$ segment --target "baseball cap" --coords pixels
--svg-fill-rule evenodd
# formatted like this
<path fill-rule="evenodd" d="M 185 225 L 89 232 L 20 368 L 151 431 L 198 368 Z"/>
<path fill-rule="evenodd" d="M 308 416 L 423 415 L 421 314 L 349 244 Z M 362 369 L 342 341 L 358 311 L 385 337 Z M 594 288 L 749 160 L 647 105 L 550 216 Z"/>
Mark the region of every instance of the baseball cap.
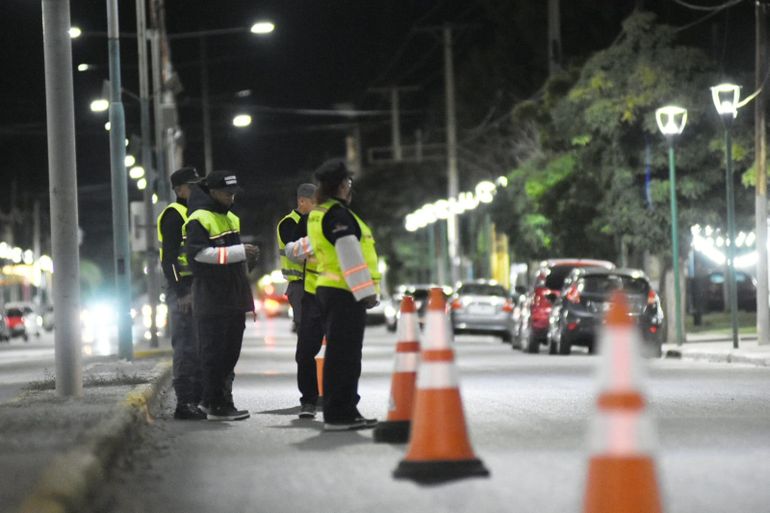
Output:
<path fill-rule="evenodd" d="M 299 185 L 297 189 L 297 197 L 309 198 L 313 198 L 316 190 L 316 185 L 309 183 L 304 183 Z"/>
<path fill-rule="evenodd" d="M 237 193 L 243 192 L 235 173 L 231 171 L 221 170 L 217 171 L 213 171 L 205 177 L 205 183 L 208 189 L 218 189 L 227 190 L 228 192 Z"/>
<path fill-rule="evenodd" d="M 198 175 L 197 170 L 193 167 L 184 167 L 175 171 L 171 174 L 170 179 L 172 187 L 175 187 L 200 181 L 201 177 Z"/>

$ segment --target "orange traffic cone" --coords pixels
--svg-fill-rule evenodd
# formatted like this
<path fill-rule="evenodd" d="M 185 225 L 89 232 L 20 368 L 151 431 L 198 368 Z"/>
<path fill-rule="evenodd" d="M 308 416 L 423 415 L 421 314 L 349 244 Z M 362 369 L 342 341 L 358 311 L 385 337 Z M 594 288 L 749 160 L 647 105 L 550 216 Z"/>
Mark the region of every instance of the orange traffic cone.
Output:
<path fill-rule="evenodd" d="M 322 340 L 322 345 L 318 353 L 315 358 L 317 374 L 317 381 L 319 396 L 320 400 L 323 396 L 323 373 L 326 347 L 327 343 L 325 335 Z"/>
<path fill-rule="evenodd" d="M 662 509 L 653 456 L 654 432 L 651 421 L 645 414 L 645 400 L 640 388 L 642 374 L 639 335 L 630 316 L 625 296 L 618 291 L 613 297 L 605 328 L 600 339 L 601 364 L 599 373 L 600 389 L 597 402 L 598 414 L 592 427 L 591 438 L 591 452 L 583 513 L 661 513 Z"/>
<path fill-rule="evenodd" d="M 469 441 L 460 395 L 458 377 L 451 343 L 449 322 L 446 315 L 445 300 L 442 288 L 433 288 L 430 292 L 421 360 L 417 376 L 417 387 L 408 453 L 392 474 L 397 478 L 409 478 L 419 482 L 433 483 L 473 476 L 488 476 L 489 472 L 475 455 Z"/>
<path fill-rule="evenodd" d="M 375 442 L 389 442 L 402 443 L 408 440 L 412 414 L 415 384 L 418 365 L 420 348 L 419 339 L 419 330 L 415 302 L 411 296 L 404 296 L 400 309 L 394 371 L 392 377 L 388 415 L 386 421 L 378 423 L 373 433 Z"/>

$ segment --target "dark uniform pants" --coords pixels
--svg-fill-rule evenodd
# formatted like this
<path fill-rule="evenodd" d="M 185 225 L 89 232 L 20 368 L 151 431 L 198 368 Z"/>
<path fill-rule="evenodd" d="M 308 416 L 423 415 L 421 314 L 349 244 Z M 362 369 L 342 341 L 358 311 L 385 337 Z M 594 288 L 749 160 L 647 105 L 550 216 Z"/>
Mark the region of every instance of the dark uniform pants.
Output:
<path fill-rule="evenodd" d="M 171 342 L 173 350 L 173 386 L 177 400 L 177 404 L 197 403 L 201 400 L 202 390 L 202 379 L 197 338 L 194 321 L 191 310 L 184 312 L 179 310 L 177 294 L 170 290 L 167 294 L 167 302 L 170 318 Z"/>
<path fill-rule="evenodd" d="M 315 295 L 305 292 L 302 297 L 301 305 L 302 313 L 301 321 L 299 325 L 295 360 L 297 364 L 297 382 L 301 396 L 300 400 L 301 404 L 316 404 L 318 397 L 317 369 L 315 359 L 321 347 L 324 333 L 323 322 L 319 305 Z"/>
<path fill-rule="evenodd" d="M 356 406 L 360 398 L 357 392 L 361 370 L 362 348 L 366 317 L 366 310 L 362 303 L 357 302 L 352 294 L 348 291 L 331 287 L 317 287 L 317 297 L 324 322 L 324 327 L 327 339 L 323 380 L 324 394 L 324 421 L 329 422 L 341 422 L 350 421 L 359 414 Z"/>
<path fill-rule="evenodd" d="M 302 299 L 304 296 L 304 280 L 295 280 L 288 283 L 286 291 L 286 294 L 293 311 L 293 321 L 296 332 L 298 331 L 301 323 L 302 311 Z"/>
<path fill-rule="evenodd" d="M 203 380 L 203 401 L 212 406 L 217 406 L 232 401 L 231 392 L 233 372 L 240 355 L 245 327 L 245 313 L 234 313 L 212 316 L 196 316 Z"/>

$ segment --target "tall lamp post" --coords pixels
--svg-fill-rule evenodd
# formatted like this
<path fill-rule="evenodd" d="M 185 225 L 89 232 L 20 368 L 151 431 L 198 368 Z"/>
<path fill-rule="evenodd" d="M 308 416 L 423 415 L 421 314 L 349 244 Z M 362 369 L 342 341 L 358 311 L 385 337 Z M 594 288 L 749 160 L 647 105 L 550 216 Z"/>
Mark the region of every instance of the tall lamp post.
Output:
<path fill-rule="evenodd" d="M 676 191 L 675 154 L 674 148 L 676 140 L 685 127 L 687 119 L 687 110 L 677 106 L 669 105 L 656 110 L 656 120 L 660 131 L 665 136 L 668 143 L 671 221 L 672 255 L 672 260 L 674 276 L 675 313 L 674 317 L 676 328 L 676 345 L 682 345 L 684 338 L 684 333 L 682 320 L 679 255 L 678 232 L 678 221 Z"/>
<path fill-rule="evenodd" d="M 727 216 L 728 231 L 727 252 L 727 282 L 731 316 L 733 347 L 737 349 L 739 345 L 739 338 L 737 320 L 737 297 L 735 271 L 735 211 L 733 185 L 732 147 L 731 130 L 732 124 L 737 116 L 737 110 L 739 106 L 740 92 L 740 86 L 733 84 L 725 83 L 711 87 L 712 97 L 715 107 L 723 122 L 725 137 L 726 175 Z"/>

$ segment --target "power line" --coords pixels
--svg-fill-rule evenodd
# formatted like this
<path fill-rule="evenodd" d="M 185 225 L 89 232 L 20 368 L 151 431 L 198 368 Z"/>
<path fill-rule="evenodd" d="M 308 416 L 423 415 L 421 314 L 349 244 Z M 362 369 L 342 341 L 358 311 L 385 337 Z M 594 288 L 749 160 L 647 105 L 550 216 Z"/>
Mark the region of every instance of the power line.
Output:
<path fill-rule="evenodd" d="M 688 3 L 683 0 L 670 0 L 679 5 L 692 10 L 705 11 L 718 11 L 735 6 L 744 1 L 745 0 L 731 0 L 720 5 L 712 6 L 706 6 Z"/>

